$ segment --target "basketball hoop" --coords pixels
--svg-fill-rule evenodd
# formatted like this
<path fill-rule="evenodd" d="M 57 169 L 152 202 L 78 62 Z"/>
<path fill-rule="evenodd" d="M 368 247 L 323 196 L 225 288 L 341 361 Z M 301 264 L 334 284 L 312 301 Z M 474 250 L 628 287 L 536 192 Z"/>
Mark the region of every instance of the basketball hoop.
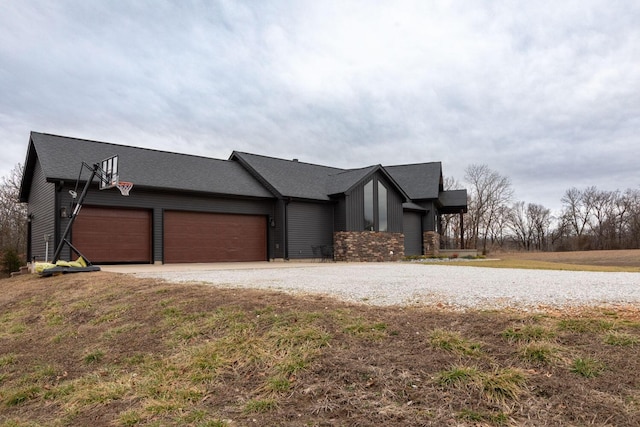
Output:
<path fill-rule="evenodd" d="M 132 188 L 133 186 L 133 182 L 119 181 L 116 186 L 120 191 L 123 196 L 129 196 L 129 192 Z"/>

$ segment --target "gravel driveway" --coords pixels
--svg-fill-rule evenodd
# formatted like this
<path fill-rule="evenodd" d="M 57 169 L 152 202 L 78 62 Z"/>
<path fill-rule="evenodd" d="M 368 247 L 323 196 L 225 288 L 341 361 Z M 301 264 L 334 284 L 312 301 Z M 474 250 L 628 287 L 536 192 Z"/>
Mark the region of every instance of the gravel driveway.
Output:
<path fill-rule="evenodd" d="M 511 308 L 532 309 L 543 306 L 558 307 L 594 305 L 632 305 L 640 307 L 640 273 L 615 273 L 483 268 L 410 263 L 332 263 L 276 268 L 234 269 L 233 268 L 190 271 L 145 272 L 135 274 L 139 277 L 161 278 L 173 282 L 195 282 L 227 287 L 277 290 L 292 293 L 321 294 L 333 296 L 346 301 L 378 305 L 425 305 L 440 304 L 457 308 Z"/>

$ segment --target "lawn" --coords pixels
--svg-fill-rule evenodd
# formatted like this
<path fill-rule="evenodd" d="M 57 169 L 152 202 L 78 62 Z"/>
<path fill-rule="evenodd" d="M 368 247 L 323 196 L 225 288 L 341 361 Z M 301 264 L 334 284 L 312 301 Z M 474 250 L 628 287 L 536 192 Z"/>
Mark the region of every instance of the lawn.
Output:
<path fill-rule="evenodd" d="M 521 252 L 507 253 L 499 252 L 489 254 L 486 259 L 481 262 L 466 263 L 466 265 L 481 267 L 502 268 L 513 268 L 582 271 L 623 272 L 640 272 L 640 250 L 622 250 L 618 251 L 598 251 L 576 252 Z M 443 263 L 461 263 L 457 260 L 451 262 L 443 261 Z"/>
<path fill-rule="evenodd" d="M 527 313 L 512 311 L 453 311 L 431 307 L 374 307 L 346 303 L 320 296 L 296 296 L 264 291 L 215 288 L 201 285 L 177 285 L 120 274 L 100 272 L 47 278 L 25 276 L 0 280 L 0 426 L 237 426 L 254 425 L 308 426 L 534 425 L 600 425 L 637 426 L 640 422 L 640 307 L 576 308 L 564 311 Z"/>

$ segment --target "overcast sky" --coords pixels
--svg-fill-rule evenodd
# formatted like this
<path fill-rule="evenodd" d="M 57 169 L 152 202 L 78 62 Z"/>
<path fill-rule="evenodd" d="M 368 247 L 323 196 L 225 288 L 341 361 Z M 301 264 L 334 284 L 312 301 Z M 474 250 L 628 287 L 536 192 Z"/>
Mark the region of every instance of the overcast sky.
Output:
<path fill-rule="evenodd" d="M 465 167 L 481 163 L 511 179 L 517 199 L 557 210 L 565 189 L 592 186 L 607 190 L 640 188 L 640 1 L 412 1 L 201 1 L 0 0 L 0 176 L 6 176 L 17 162 L 24 162 L 30 130 L 225 159 L 235 150 L 348 168 L 372 165 L 442 161 L 444 174 L 464 184 Z"/>

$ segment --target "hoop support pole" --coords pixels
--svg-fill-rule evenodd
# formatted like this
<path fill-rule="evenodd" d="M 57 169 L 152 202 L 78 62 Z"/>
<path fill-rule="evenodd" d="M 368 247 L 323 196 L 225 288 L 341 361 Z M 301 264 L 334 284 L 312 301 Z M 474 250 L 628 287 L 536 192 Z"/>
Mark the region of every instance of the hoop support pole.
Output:
<path fill-rule="evenodd" d="M 60 254 L 65 243 L 69 244 L 67 238 L 75 220 L 81 209 L 84 200 L 88 191 L 89 187 L 93 181 L 93 180 L 96 175 L 99 168 L 99 164 L 94 164 L 91 174 L 85 185 L 76 205 L 72 213 L 71 217 L 59 242 L 54 253 L 52 261 L 55 264 L 59 259 Z M 85 259 L 89 264 L 91 263 Z"/>

